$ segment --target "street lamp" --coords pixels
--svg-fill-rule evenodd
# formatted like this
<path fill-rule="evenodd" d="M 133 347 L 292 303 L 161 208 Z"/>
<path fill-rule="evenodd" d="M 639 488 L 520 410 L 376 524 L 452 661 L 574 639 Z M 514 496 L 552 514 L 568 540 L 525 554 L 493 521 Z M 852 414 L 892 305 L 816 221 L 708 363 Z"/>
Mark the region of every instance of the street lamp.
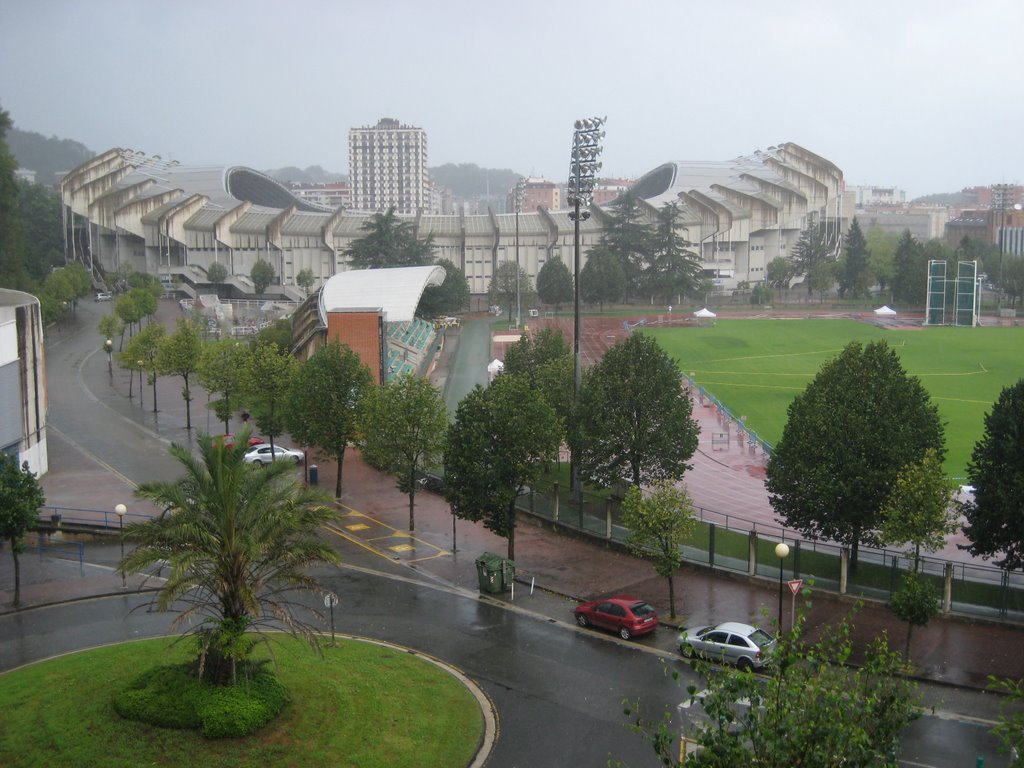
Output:
<path fill-rule="evenodd" d="M 104 343 L 104 348 L 106 352 L 108 359 L 108 373 L 112 378 L 112 352 L 113 342 L 111 338 L 107 338 Z"/>
<path fill-rule="evenodd" d="M 600 143 L 606 133 L 600 129 L 607 119 L 594 117 L 575 121 L 569 180 L 567 185 L 568 199 L 572 206 L 570 217 L 574 222 L 574 382 L 573 399 L 574 409 L 578 404 L 581 379 L 580 320 L 580 221 L 589 218 L 589 209 L 597 174 L 602 167 L 598 159 L 602 150 Z M 571 454 L 571 481 L 577 493 L 577 500 L 581 498 L 578 458 L 574 449 Z"/>
<path fill-rule="evenodd" d="M 124 546 L 123 523 L 124 517 L 127 512 L 127 507 L 123 504 L 117 504 L 114 509 L 115 514 L 117 515 L 119 520 L 120 542 L 121 560 L 123 564 L 124 556 Z M 126 576 L 122 565 L 122 589 L 126 589 Z"/>
<path fill-rule="evenodd" d="M 521 327 L 520 264 L 519 237 L 519 215 L 521 212 L 525 190 L 525 179 L 520 179 L 516 185 L 514 193 L 515 225 L 515 247 L 516 269 L 516 299 L 517 303 L 516 312 L 516 328 L 518 331 Z"/>
<path fill-rule="evenodd" d="M 788 556 L 790 549 L 788 545 L 783 542 L 779 542 L 774 549 L 776 555 L 779 559 L 779 578 L 778 593 L 779 609 L 778 613 L 779 633 L 781 634 L 783 626 L 783 569 L 784 559 Z"/>
<path fill-rule="evenodd" d="M 143 394 L 143 381 L 144 361 L 140 359 L 136 361 L 140 373 L 139 377 L 140 381 L 139 385 L 140 397 L 140 407 L 144 409 Z"/>

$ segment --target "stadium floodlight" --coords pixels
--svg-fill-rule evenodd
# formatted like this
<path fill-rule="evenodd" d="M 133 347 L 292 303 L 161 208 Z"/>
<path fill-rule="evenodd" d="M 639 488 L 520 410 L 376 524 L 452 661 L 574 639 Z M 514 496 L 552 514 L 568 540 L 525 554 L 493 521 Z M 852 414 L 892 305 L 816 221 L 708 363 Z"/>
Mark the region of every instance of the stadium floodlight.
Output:
<path fill-rule="evenodd" d="M 516 330 L 521 328 L 520 257 L 519 242 L 519 218 L 524 200 L 526 185 L 525 179 L 520 179 L 517 183 L 514 190 L 515 230 L 516 286 Z"/>
<path fill-rule="evenodd" d="M 606 133 L 599 129 L 606 123 L 607 117 L 576 119 L 570 166 L 570 175 L 567 186 L 567 198 L 572 207 L 570 216 L 574 222 L 574 338 L 573 342 L 574 360 L 574 380 L 573 399 L 574 407 L 578 404 L 581 381 L 580 320 L 580 221 L 589 218 L 589 209 L 597 176 L 603 165 L 598 160 L 602 151 L 601 143 Z M 571 454 L 571 482 L 579 505 L 581 497 L 578 457 L 574 445 Z"/>

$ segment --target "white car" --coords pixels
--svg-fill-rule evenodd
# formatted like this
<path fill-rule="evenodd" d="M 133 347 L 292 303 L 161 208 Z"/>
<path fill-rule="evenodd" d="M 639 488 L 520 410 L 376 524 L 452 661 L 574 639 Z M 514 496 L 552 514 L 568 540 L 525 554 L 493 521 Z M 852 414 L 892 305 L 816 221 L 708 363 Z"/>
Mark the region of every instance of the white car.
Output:
<path fill-rule="evenodd" d="M 759 670 L 765 667 L 776 644 L 776 639 L 762 630 L 750 625 L 734 622 L 728 622 L 713 626 L 701 626 L 685 629 L 678 637 L 677 642 L 681 653 L 688 658 L 696 656 L 712 661 L 736 664 L 741 670 L 755 669 Z"/>
<path fill-rule="evenodd" d="M 264 465 L 268 464 L 273 460 L 290 460 L 297 464 L 303 462 L 304 454 L 300 451 L 277 445 L 273 445 L 273 454 L 271 453 L 271 444 L 265 443 L 254 447 L 246 453 L 244 459 L 246 463 L 253 463 L 258 462 Z"/>

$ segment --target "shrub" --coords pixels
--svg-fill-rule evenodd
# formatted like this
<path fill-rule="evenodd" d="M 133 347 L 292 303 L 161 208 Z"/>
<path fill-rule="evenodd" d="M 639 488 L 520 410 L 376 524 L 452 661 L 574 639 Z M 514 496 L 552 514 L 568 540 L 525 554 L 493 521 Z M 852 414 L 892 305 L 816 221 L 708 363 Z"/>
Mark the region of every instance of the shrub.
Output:
<path fill-rule="evenodd" d="M 116 712 L 122 717 L 159 727 L 200 731 L 205 738 L 241 737 L 256 731 L 274 719 L 289 701 L 287 690 L 270 671 L 263 670 L 243 678 L 237 686 L 218 686 L 199 680 L 190 670 L 191 664 L 157 667 L 142 673 L 124 690 L 115 695 L 113 704 Z"/>

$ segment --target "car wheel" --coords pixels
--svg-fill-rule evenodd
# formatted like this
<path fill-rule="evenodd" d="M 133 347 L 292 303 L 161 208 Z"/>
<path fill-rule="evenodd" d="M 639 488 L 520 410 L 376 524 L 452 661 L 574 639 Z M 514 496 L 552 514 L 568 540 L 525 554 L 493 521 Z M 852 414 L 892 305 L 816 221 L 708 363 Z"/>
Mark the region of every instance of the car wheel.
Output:
<path fill-rule="evenodd" d="M 684 642 L 684 643 L 680 645 L 680 652 L 684 657 L 689 659 L 694 658 L 695 654 L 694 649 L 692 645 Z"/>
<path fill-rule="evenodd" d="M 296 456 L 295 458 L 294 456 L 294 461 L 295 465 L 298 465 L 300 463 L 301 459 L 300 457 Z"/>
<path fill-rule="evenodd" d="M 624 640 L 629 640 L 632 636 L 630 630 L 626 627 L 621 627 L 619 630 L 620 637 Z"/>
<path fill-rule="evenodd" d="M 585 615 L 581 614 L 576 614 L 576 620 L 579 626 L 584 627 L 588 627 L 589 623 Z"/>
<path fill-rule="evenodd" d="M 753 669 L 753 662 L 749 658 L 745 657 L 741 657 L 737 662 L 737 666 L 740 671 L 749 671 Z"/>

